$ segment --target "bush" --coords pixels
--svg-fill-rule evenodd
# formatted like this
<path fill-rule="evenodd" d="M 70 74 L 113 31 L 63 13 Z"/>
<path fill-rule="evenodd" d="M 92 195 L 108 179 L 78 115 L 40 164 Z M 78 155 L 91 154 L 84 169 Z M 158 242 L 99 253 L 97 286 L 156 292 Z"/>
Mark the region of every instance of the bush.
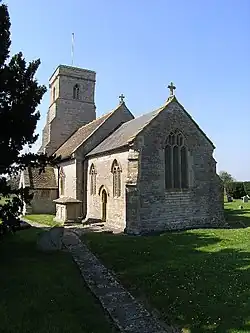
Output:
<path fill-rule="evenodd" d="M 242 182 L 231 182 L 226 185 L 226 192 L 235 199 L 239 199 L 246 195 L 246 193 L 244 187 L 244 183 Z"/>
<path fill-rule="evenodd" d="M 7 215 L 0 221 L 0 236 L 7 234 L 9 232 L 14 233 L 20 226 L 20 220 L 14 216 L 10 214 L 9 215 L 5 214 Z"/>
<path fill-rule="evenodd" d="M 245 181 L 244 184 L 244 189 L 246 194 L 250 196 L 250 181 Z"/>

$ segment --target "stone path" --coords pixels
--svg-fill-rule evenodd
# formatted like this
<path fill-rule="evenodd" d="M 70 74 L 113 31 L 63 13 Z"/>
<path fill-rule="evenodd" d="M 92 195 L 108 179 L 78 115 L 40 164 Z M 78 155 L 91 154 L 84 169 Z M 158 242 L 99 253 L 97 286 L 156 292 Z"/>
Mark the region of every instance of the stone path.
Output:
<path fill-rule="evenodd" d="M 77 234 L 70 229 L 66 228 L 64 232 L 64 244 L 71 253 L 73 258 L 80 270 L 81 274 L 88 286 L 96 297 L 98 298 L 105 311 L 107 311 L 114 322 L 121 332 L 132 333 L 181 333 L 181 331 L 175 328 L 166 326 L 161 323 L 150 313 L 120 284 L 116 280 L 109 270 L 103 266 L 97 258 L 79 238 Z"/>

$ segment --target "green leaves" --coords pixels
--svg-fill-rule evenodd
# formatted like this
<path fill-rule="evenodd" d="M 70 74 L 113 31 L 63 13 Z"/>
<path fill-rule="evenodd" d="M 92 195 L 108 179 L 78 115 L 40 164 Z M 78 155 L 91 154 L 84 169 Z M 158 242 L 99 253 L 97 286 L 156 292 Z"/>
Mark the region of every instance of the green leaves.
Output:
<path fill-rule="evenodd" d="M 5 176 L 13 177 L 18 174 L 27 167 L 38 167 L 43 171 L 47 164 L 56 164 L 58 160 L 54 157 L 49 157 L 44 154 L 26 154 L 22 155 L 22 151 L 25 145 L 31 145 L 36 142 L 38 137 L 35 133 L 37 122 L 41 116 L 37 109 L 46 90 L 45 86 L 39 84 L 35 78 L 37 70 L 40 64 L 40 60 L 38 59 L 27 64 L 21 52 L 14 54 L 8 62 L 10 43 L 10 20 L 7 5 L 0 5 L 0 153 L 1 157 L 0 162 L 0 193 L 6 197 L 11 196 L 12 199 L 4 202 L 0 208 L 0 218 L 9 215 L 19 215 L 22 203 L 22 199 L 29 200 L 29 195 L 26 190 L 18 190 L 7 185 Z"/>
<path fill-rule="evenodd" d="M 11 27 L 10 20 L 8 10 L 6 4 L 5 6 L 4 4 L 0 6 L 0 70 L 7 59 L 9 54 L 9 49 L 11 44 L 10 37 L 10 25 Z"/>

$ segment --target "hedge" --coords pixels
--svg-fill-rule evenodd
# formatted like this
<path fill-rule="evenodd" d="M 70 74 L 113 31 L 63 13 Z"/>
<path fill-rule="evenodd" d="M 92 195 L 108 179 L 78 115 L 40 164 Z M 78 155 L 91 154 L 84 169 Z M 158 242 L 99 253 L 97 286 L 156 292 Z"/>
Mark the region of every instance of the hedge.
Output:
<path fill-rule="evenodd" d="M 245 181 L 244 184 L 244 189 L 246 194 L 250 196 L 250 181 Z"/>
<path fill-rule="evenodd" d="M 227 184 L 226 188 L 226 192 L 235 199 L 239 199 L 246 195 L 246 192 L 244 186 L 244 182 L 231 182 Z M 246 183 L 248 183 L 247 181 Z"/>

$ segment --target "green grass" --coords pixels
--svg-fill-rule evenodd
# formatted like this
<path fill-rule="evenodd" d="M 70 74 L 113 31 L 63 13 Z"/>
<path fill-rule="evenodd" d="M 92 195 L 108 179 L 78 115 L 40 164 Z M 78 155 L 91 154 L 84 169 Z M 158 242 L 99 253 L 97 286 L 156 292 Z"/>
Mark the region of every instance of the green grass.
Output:
<path fill-rule="evenodd" d="M 0 241 L 0 314 L 0 333 L 67 333 L 71 332 L 78 333 L 108 333 L 115 332 L 109 321 L 105 316 L 101 308 L 84 283 L 76 266 L 73 262 L 70 255 L 65 252 L 61 252 L 46 254 L 37 251 L 35 245 L 37 236 L 41 231 L 36 228 L 18 232 L 14 235 L 5 237 Z"/>
<path fill-rule="evenodd" d="M 250 228 L 244 227 L 241 223 L 237 224 L 236 221 L 244 221 L 244 225 L 250 225 L 250 204 L 243 204 L 245 210 L 237 210 L 242 201 L 225 204 L 226 213 L 228 220 L 233 223 L 234 229 L 208 229 L 166 233 L 160 236 L 137 237 L 99 233 L 87 234 L 83 236 L 92 250 L 97 254 L 106 265 L 114 271 L 125 286 L 135 295 L 141 298 L 145 303 L 158 310 L 159 314 L 165 322 L 181 326 L 185 332 L 196 333 L 242 333 L 250 332 Z"/>
<path fill-rule="evenodd" d="M 235 201 L 228 203 L 226 202 L 224 203 L 225 211 L 226 218 L 232 227 L 238 227 L 243 226 L 250 227 L 250 201 L 247 203 L 243 203 L 242 200 L 235 200 Z M 243 209 L 239 209 L 239 205 L 243 207 Z"/>
<path fill-rule="evenodd" d="M 53 220 L 55 216 L 54 215 L 46 214 L 35 214 L 31 215 L 25 215 L 24 218 L 32 222 L 36 222 L 40 224 L 48 225 L 49 226 L 53 226 L 60 225 L 60 223 L 56 222 Z"/>

